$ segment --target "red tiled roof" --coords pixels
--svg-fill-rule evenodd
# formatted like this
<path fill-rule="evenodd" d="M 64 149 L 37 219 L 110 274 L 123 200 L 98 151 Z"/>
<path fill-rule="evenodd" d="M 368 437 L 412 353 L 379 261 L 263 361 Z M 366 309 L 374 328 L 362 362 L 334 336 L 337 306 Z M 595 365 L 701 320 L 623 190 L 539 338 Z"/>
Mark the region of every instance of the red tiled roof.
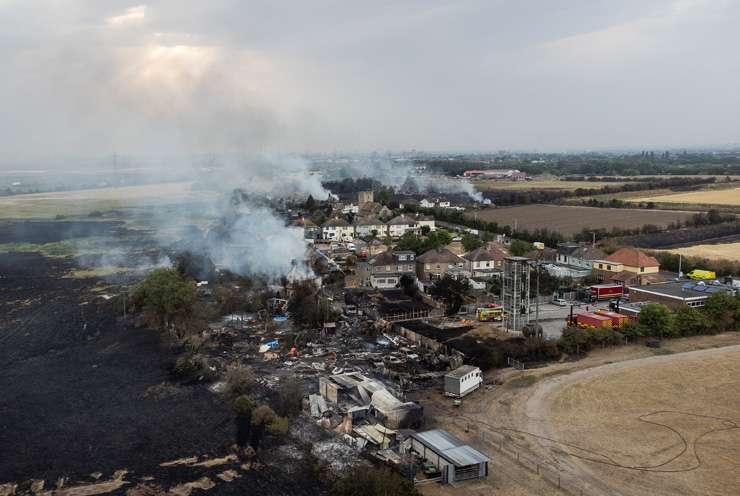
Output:
<path fill-rule="evenodd" d="M 635 248 L 622 248 L 611 254 L 604 260 L 620 263 L 626 266 L 633 267 L 655 267 L 659 266 L 659 262 L 653 257 L 647 255 Z"/>

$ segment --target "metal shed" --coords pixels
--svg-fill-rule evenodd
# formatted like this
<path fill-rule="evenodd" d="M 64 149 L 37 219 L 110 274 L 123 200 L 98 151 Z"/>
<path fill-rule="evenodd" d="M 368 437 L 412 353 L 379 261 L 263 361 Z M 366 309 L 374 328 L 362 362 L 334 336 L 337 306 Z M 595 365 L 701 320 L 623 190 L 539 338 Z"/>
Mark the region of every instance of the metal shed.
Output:
<path fill-rule="evenodd" d="M 487 477 L 488 473 L 488 467 L 489 457 L 468 445 L 458 438 L 445 430 L 435 429 L 411 434 L 406 448 L 417 454 L 440 470 L 442 483 L 452 483 L 458 481 Z"/>

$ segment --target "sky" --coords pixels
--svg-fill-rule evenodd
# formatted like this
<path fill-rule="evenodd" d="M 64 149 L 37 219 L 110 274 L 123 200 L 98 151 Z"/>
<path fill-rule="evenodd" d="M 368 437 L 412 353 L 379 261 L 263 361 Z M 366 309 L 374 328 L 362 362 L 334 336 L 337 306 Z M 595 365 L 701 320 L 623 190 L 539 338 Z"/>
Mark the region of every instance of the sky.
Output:
<path fill-rule="evenodd" d="M 111 0 L 0 0 L 0 58 L 3 68 L 0 87 L 0 164 L 38 158 L 113 154 L 150 155 L 213 153 L 363 152 L 393 150 L 541 150 L 699 146 L 740 142 L 740 29 L 740 0 L 456 0 L 379 0 L 373 1 L 327 0 L 169 0 L 134 2 Z"/>

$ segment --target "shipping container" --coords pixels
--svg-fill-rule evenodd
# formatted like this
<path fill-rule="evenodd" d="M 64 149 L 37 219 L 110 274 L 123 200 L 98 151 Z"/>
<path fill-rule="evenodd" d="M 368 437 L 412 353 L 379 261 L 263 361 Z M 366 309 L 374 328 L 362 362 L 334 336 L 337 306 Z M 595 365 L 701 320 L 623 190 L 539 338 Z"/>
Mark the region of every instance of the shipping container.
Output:
<path fill-rule="evenodd" d="M 594 313 L 608 317 L 612 320 L 612 327 L 616 328 L 621 327 L 629 320 L 628 316 L 618 313 L 605 310 L 598 310 Z"/>
<path fill-rule="evenodd" d="M 575 319 L 578 326 L 585 327 L 608 328 L 612 327 L 612 319 L 609 317 L 592 313 L 583 313 L 575 315 Z"/>

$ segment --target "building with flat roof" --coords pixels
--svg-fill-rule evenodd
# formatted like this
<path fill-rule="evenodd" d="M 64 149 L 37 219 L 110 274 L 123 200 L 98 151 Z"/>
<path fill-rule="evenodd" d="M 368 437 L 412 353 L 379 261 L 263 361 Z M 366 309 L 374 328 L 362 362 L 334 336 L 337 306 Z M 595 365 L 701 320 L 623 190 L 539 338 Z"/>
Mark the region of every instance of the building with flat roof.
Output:
<path fill-rule="evenodd" d="M 404 451 L 418 456 L 437 468 L 441 475 L 441 483 L 448 484 L 465 480 L 484 478 L 488 475 L 488 464 L 491 458 L 468 445 L 452 434 L 442 429 L 435 429 L 427 431 L 413 433 L 403 444 Z"/>
<path fill-rule="evenodd" d="M 735 290 L 730 286 L 716 282 L 709 282 L 689 280 L 682 280 L 663 283 L 629 287 L 630 303 L 645 302 L 661 303 L 672 308 L 677 308 L 684 304 L 694 307 L 702 307 L 711 295 L 722 291 L 734 294 Z"/>

